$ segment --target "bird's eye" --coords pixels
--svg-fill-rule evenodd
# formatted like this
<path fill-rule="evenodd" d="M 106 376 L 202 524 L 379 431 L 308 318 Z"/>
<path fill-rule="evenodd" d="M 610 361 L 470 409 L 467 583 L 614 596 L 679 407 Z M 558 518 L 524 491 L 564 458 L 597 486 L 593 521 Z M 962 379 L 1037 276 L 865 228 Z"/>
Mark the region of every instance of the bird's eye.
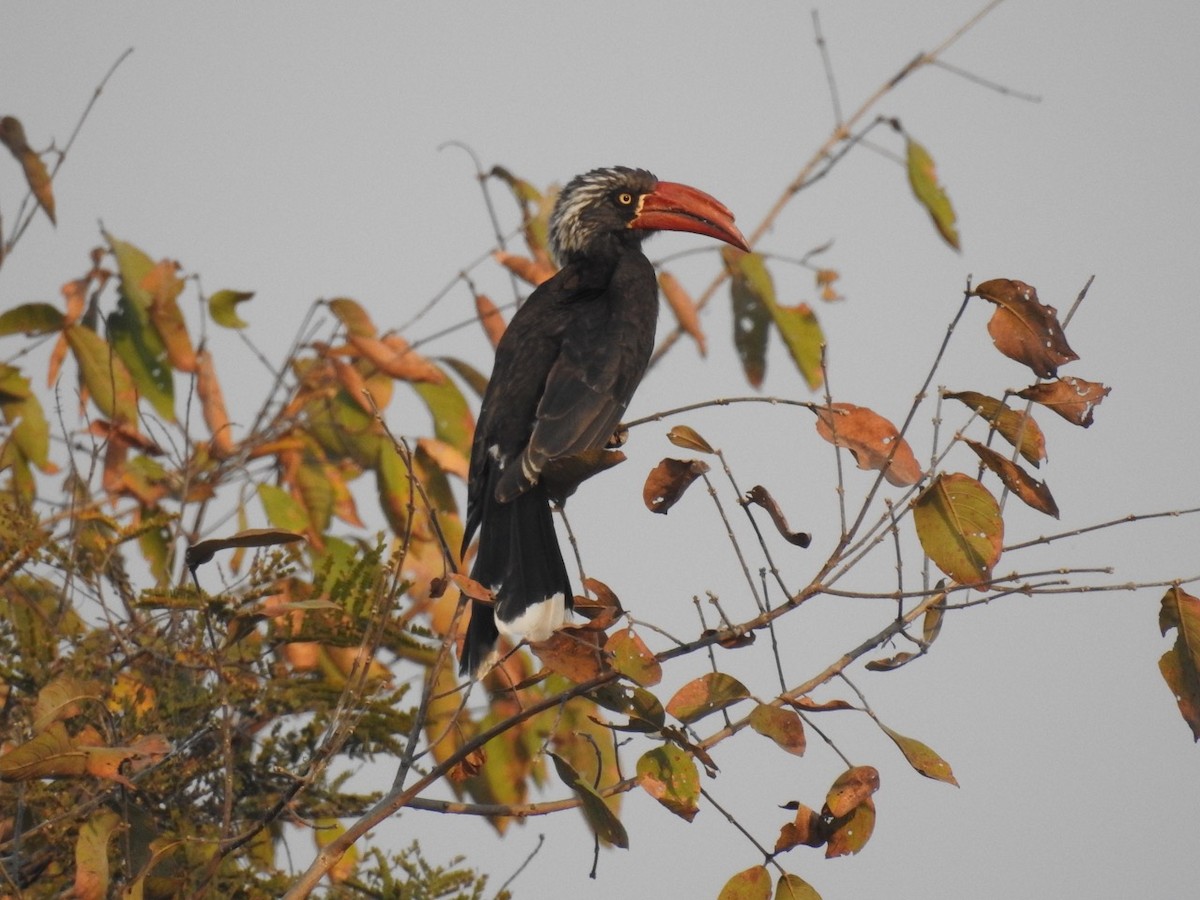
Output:
<path fill-rule="evenodd" d="M 628 192 L 620 192 L 616 197 L 618 203 L 623 206 L 629 206 L 633 204 L 634 199 L 632 194 Z"/>

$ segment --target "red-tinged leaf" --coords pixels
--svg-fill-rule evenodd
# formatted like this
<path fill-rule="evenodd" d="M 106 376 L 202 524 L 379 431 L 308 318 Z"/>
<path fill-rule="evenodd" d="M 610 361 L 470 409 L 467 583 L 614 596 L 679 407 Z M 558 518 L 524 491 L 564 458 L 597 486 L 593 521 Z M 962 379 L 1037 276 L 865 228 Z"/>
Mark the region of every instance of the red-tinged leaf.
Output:
<path fill-rule="evenodd" d="M 801 877 L 791 873 L 784 873 L 778 879 L 773 900 L 821 900 L 819 893 Z"/>
<path fill-rule="evenodd" d="M 137 394 L 131 377 L 124 364 L 105 340 L 84 325 L 76 324 L 67 327 L 64 333 L 68 344 L 79 367 L 82 380 L 96 405 L 105 416 L 114 421 L 132 423 L 137 421 Z"/>
<path fill-rule="evenodd" d="M 928 778 L 941 781 L 958 786 L 950 765 L 927 745 L 917 740 L 905 736 L 881 724 L 881 728 L 897 745 L 911 766 L 920 774 Z"/>
<path fill-rule="evenodd" d="M 990 578 L 993 567 L 999 559 L 1003 543 L 1004 525 L 996 499 L 977 481 L 964 474 L 939 474 L 914 503 L 913 512 L 917 533 L 925 553 L 948 576 L 963 585 L 977 584 Z"/>
<path fill-rule="evenodd" d="M 1057 519 L 1060 515 L 1056 503 L 1045 482 L 1037 481 L 1018 465 L 995 451 L 975 441 L 967 439 L 966 443 L 980 458 L 986 467 L 998 475 L 1005 486 L 1030 507 Z"/>
<path fill-rule="evenodd" d="M 823 408 L 817 410 L 816 430 L 822 438 L 850 451 L 861 470 L 882 470 L 888 482 L 896 486 L 907 486 L 917 483 L 923 475 L 921 467 L 906 440 L 902 439 L 892 423 L 870 409 L 847 403 L 834 403 L 831 410 Z"/>
<path fill-rule="evenodd" d="M 554 275 L 556 271 L 552 265 L 503 251 L 494 251 L 493 258 L 500 264 L 523 280 L 532 285 L 537 286 L 546 281 Z"/>
<path fill-rule="evenodd" d="M 304 540 L 304 535 L 294 530 L 268 529 L 246 529 L 228 537 L 206 539 L 189 546 L 185 553 L 185 565 L 192 571 L 213 559 L 215 553 L 228 549 L 245 548 L 257 548 L 282 545 Z M 278 499 L 278 503 L 295 502 L 286 492 L 269 485 L 260 485 L 260 494 L 264 499 L 264 508 L 267 504 L 267 495 L 282 495 L 286 500 L 272 496 L 272 504 Z M 298 515 L 304 515 L 302 509 Z"/>
<path fill-rule="evenodd" d="M 759 704 L 750 715 L 750 726 L 758 733 L 773 740 L 782 750 L 797 756 L 802 756 L 806 748 L 806 738 L 802 721 L 798 715 L 793 711 L 766 704 Z"/>
<path fill-rule="evenodd" d="M 209 315 L 213 322 L 226 328 L 239 329 L 247 327 L 248 323 L 239 317 L 236 311 L 238 305 L 249 300 L 254 297 L 254 292 L 240 291 L 226 289 L 215 292 L 208 299 L 208 307 Z"/>
<path fill-rule="evenodd" d="M 170 260 L 162 260 L 142 278 L 141 286 L 150 296 L 148 311 L 150 321 L 166 349 L 168 361 L 175 369 L 189 373 L 195 371 L 196 354 L 177 300 L 184 287 L 184 282 L 178 276 L 179 264 Z"/>
<path fill-rule="evenodd" d="M 1070 376 L 1066 376 L 1055 381 L 1036 384 L 1019 392 L 1018 396 L 1038 403 L 1074 424 L 1087 428 L 1092 424 L 1094 408 L 1099 405 L 1112 389 L 1101 384 Z"/>
<path fill-rule="evenodd" d="M 547 668 L 578 684 L 585 683 L 611 671 L 602 649 L 606 636 L 589 623 L 581 626 L 567 626 L 557 630 L 545 641 L 531 642 L 529 646 Z"/>
<path fill-rule="evenodd" d="M 52 223 L 56 224 L 55 204 L 50 175 L 42 159 L 29 145 L 22 125 L 19 120 L 11 116 L 4 116 L 0 121 L 0 143 L 4 144 L 21 165 L 28 185 L 38 203 Z"/>
<path fill-rule="evenodd" d="M 712 713 L 726 708 L 750 696 L 749 691 L 741 682 L 731 676 L 718 672 L 712 672 L 687 683 L 677 691 L 666 706 L 666 711 L 687 726 Z"/>
<path fill-rule="evenodd" d="M 828 829 L 828 836 L 825 855 L 827 859 L 858 853 L 865 845 L 873 832 L 876 816 L 873 800 L 869 797 L 846 815 L 835 819 Z"/>
<path fill-rule="evenodd" d="M 842 711 L 856 709 L 853 705 L 843 700 L 835 700 L 823 702 L 818 702 L 804 696 L 796 698 L 782 698 L 787 704 L 797 709 L 808 712 Z"/>
<path fill-rule="evenodd" d="M 15 334 L 36 335 L 47 334 L 59 331 L 67 324 L 66 317 L 55 307 L 46 303 L 28 303 L 6 310 L 0 317 L 0 336 Z"/>
<path fill-rule="evenodd" d="M 793 822 L 786 823 L 782 826 L 775 845 L 775 852 L 781 852 L 802 845 L 816 848 L 824 845 L 826 838 L 824 826 L 820 814 L 806 805 L 795 803 L 796 815 Z"/>
<path fill-rule="evenodd" d="M 651 512 L 665 514 L 674 506 L 693 482 L 709 470 L 708 464 L 700 460 L 682 460 L 665 458 L 650 472 L 644 485 L 643 494 L 644 503 Z"/>
<path fill-rule="evenodd" d="M 660 271 L 658 280 L 661 291 L 680 328 L 694 340 L 702 357 L 707 353 L 706 339 L 700 323 L 697 307 L 688 293 L 673 275 L 665 271 Z"/>
<path fill-rule="evenodd" d="M 686 425 L 673 426 L 667 436 L 669 441 L 673 444 L 684 449 L 711 454 L 716 453 L 712 447 L 698 432 Z"/>
<path fill-rule="evenodd" d="M 73 900 L 105 900 L 110 894 L 110 870 L 108 858 L 108 847 L 112 834 L 121 825 L 122 819 L 116 812 L 103 808 L 96 812 L 80 827 L 75 846 L 75 875 L 72 895 Z"/>
<path fill-rule="evenodd" d="M 673 744 L 665 744 L 642 754 L 637 763 L 637 775 L 640 786 L 668 810 L 689 822 L 693 820 L 698 811 L 700 792 L 699 774 L 695 762 L 689 754 Z"/>
<path fill-rule="evenodd" d="M 826 797 L 826 808 L 829 814 L 836 818 L 840 818 L 868 800 L 880 787 L 879 773 L 875 768 L 868 766 L 857 766 L 847 770 L 836 779 Z"/>
<path fill-rule="evenodd" d="M 626 831 L 614 812 L 608 807 L 600 796 L 564 758 L 554 753 L 549 753 L 560 779 L 572 789 L 579 798 L 585 817 L 596 836 L 608 843 L 624 849 L 628 847 L 628 837 Z"/>
<path fill-rule="evenodd" d="M 611 635 L 604 648 L 612 657 L 612 667 L 621 674 L 642 687 L 651 687 L 659 683 L 662 677 L 661 666 L 644 642 L 630 627 Z"/>
<path fill-rule="evenodd" d="M 748 382 L 753 387 L 760 387 L 765 377 L 767 344 L 772 317 L 771 312 L 761 293 L 763 289 L 773 290 L 768 278 L 765 284 L 753 282 L 750 276 L 757 272 L 765 274 L 765 268 L 751 264 L 748 271 L 742 267 L 741 258 L 747 254 L 727 247 L 722 249 L 722 255 L 731 277 L 731 292 L 735 347 Z"/>
<path fill-rule="evenodd" d="M 497 347 L 506 329 L 507 324 L 499 309 L 489 297 L 483 294 L 475 294 L 474 299 L 477 316 L 488 340 L 493 348 Z"/>
<path fill-rule="evenodd" d="M 1068 344 L 1054 308 L 1040 303 L 1035 288 L 1021 281 L 1006 279 L 992 279 L 977 286 L 972 293 L 997 305 L 997 309 L 988 324 L 988 329 L 998 350 L 1005 355 L 1029 367 L 1039 378 L 1054 378 L 1057 373 L 1057 367 L 1079 358 Z"/>
<path fill-rule="evenodd" d="M 923 146 L 910 138 L 907 142 L 907 169 L 910 185 L 915 197 L 927 211 L 938 232 L 948 245 L 957 250 L 961 249 L 954 210 L 945 191 L 938 181 L 934 160 Z"/>
<path fill-rule="evenodd" d="M 328 303 L 330 309 L 351 336 L 372 338 L 377 336 L 378 332 L 370 316 L 360 304 L 350 298 L 335 298 Z"/>
<path fill-rule="evenodd" d="M 1176 586 L 1168 590 L 1162 598 L 1159 619 L 1160 631 L 1165 636 L 1170 629 L 1177 629 L 1175 644 L 1160 660 L 1160 671 L 1176 699 L 1182 716 L 1192 729 L 1195 740 L 1200 741 L 1200 600 Z"/>
<path fill-rule="evenodd" d="M 736 874 L 727 881 L 718 896 L 717 900 L 771 900 L 771 875 L 765 866 L 757 865 Z"/>
<path fill-rule="evenodd" d="M 762 485 L 756 485 L 746 495 L 745 502 L 755 504 L 766 510 L 777 530 L 784 539 L 795 546 L 806 548 L 811 544 L 811 534 L 792 531 L 789 527 L 786 519 L 778 503 Z"/>
<path fill-rule="evenodd" d="M 977 412 L 994 426 L 996 430 L 1010 445 L 1019 446 L 1020 455 L 1036 467 L 1046 458 L 1044 435 L 1032 416 L 1010 408 L 1000 400 L 972 391 L 948 392 L 943 396 L 958 400 Z"/>

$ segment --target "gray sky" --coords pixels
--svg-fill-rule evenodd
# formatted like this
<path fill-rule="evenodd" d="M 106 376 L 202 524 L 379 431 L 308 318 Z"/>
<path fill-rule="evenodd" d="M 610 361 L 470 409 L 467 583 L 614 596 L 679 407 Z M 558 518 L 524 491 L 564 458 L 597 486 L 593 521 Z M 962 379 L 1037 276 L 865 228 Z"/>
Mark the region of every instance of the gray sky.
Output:
<path fill-rule="evenodd" d="M 258 291 L 239 311 L 276 360 L 309 304 L 316 297 L 353 296 L 384 326 L 403 322 L 492 242 L 468 158 L 438 145 L 456 139 L 540 185 L 617 162 L 705 188 L 733 208 L 748 232 L 832 128 L 832 110 L 806 4 L 678 2 L 435 4 L 26 4 L 0 3 L 1 112 L 20 116 L 33 144 L 65 140 L 98 80 L 126 46 L 135 48 L 101 97 L 57 182 L 59 228 L 36 222 L 0 273 L 0 306 L 58 298 L 58 285 L 82 272 L 99 227 L 201 274 L 206 291 L 227 287 Z M 1064 514 L 1059 524 L 1010 505 L 1009 542 L 1128 514 L 1197 506 L 1195 364 L 1200 132 L 1195 125 L 1200 8 L 1190 2 L 1108 4 L 1009 0 L 950 50 L 945 61 L 1043 100 L 1037 104 L 1001 95 L 937 69 L 921 71 L 878 106 L 931 151 L 960 219 L 962 255 L 941 245 L 893 160 L 861 148 L 789 207 L 761 248 L 792 257 L 833 239 L 822 263 L 840 270 L 846 303 L 816 309 L 828 334 L 835 396 L 902 420 L 970 276 L 1022 278 L 1063 311 L 1091 273 L 1097 278 L 1068 335 L 1081 360 L 1064 371 L 1113 386 L 1087 433 L 1042 414 L 1051 460 L 1042 469 Z M 1200 758 L 1158 672 L 1157 590 L 1009 599 L 951 616 L 930 656 L 896 673 L 853 676 L 885 723 L 932 746 L 953 765 L 961 790 L 919 778 L 865 716 L 841 712 L 818 720 L 854 761 L 881 769 L 876 834 L 860 856 L 829 862 L 801 847 L 780 859 L 829 898 L 1181 897 L 1194 893 Z M 637 791 L 623 805 L 631 850 L 604 853 L 597 882 L 587 880 L 591 842 L 575 814 L 530 822 L 501 840 L 477 822 L 410 812 L 377 833 L 404 843 L 418 836 L 433 861 L 461 852 L 501 884 L 545 833 L 546 848 L 515 885 L 517 897 L 714 896 L 729 875 L 758 861 L 755 849 L 709 807 L 689 827 Z M 641 507 L 640 480 L 660 455 L 676 455 L 661 427 L 635 432 L 629 462 L 571 502 L 589 571 L 612 585 L 636 614 L 684 633 L 695 628 L 690 597 L 709 589 L 745 613 L 744 587 L 710 504 L 698 491 L 664 519 Z M 832 456 L 804 416 L 764 407 L 681 418 L 726 450 L 741 484 L 765 483 L 816 542 L 810 552 L 778 551 L 790 583 L 802 585 L 837 537 Z M 979 8 L 977 2 L 861 0 L 820 6 L 843 107 L 850 111 L 921 50 L 930 50 Z M 843 763 L 814 736 L 800 761 L 748 733 L 719 747 L 720 777 L 704 785 L 768 846 L 789 814 L 774 806 L 795 798 L 817 807 Z M 1198 520 L 1187 518 L 1111 530 L 1001 562 L 999 569 L 1113 565 L 1112 583 L 1197 575 Z M 630 416 L 714 397 L 747 393 L 731 349 L 725 291 L 704 317 L 713 351 L 704 362 L 686 345 L 647 379 Z M 788 676 L 800 682 L 888 621 L 888 602 L 826 598 L 805 609 L 784 634 Z M 1030 383 L 1026 371 L 992 351 L 983 303 L 969 309 L 934 384 L 996 392 Z M 231 333 L 211 337 L 220 365 L 235 361 L 250 387 L 225 392 L 250 403 L 268 377 Z M 774 667 L 762 648 L 720 656 L 721 666 L 768 694 Z M 418 339 L 470 314 L 470 295 L 458 288 L 408 335 Z M 763 393 L 808 398 L 793 368 L 776 346 Z M 490 364 L 479 330 L 470 327 L 425 348 Z M 779 264 L 774 273 L 784 302 L 817 301 L 809 273 Z M 851 580 L 861 590 L 891 590 L 895 576 L 889 547 Z M 671 267 L 694 291 L 704 287 L 718 262 L 711 252 Z M 472 273 L 497 299 L 507 299 L 508 280 L 487 263 Z M 11 162 L 0 187 L 6 229 L 20 195 Z M 919 414 L 911 440 L 920 459 L 929 455 L 931 407 Z M 653 259 L 703 242 L 670 235 L 647 245 Z M 866 473 L 847 472 L 851 500 L 871 484 Z M 397 430 L 419 434 L 427 424 L 396 415 Z M 900 152 L 899 138 L 881 128 L 876 143 Z"/>

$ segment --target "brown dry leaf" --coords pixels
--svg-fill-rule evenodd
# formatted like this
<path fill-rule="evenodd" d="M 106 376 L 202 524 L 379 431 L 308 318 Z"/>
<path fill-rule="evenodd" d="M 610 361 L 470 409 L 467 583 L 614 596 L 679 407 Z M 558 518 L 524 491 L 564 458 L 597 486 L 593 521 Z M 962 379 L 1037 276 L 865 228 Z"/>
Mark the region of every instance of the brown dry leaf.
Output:
<path fill-rule="evenodd" d="M 381 340 L 373 337 L 350 333 L 347 337 L 350 344 L 383 373 L 400 380 L 441 384 L 445 382 L 446 376 L 431 362 L 411 349 L 407 341 L 398 335 L 389 335 Z"/>
<path fill-rule="evenodd" d="M 907 651 L 903 651 L 892 656 L 869 661 L 865 664 L 865 668 L 869 671 L 891 671 L 899 668 L 921 655 Z"/>
<path fill-rule="evenodd" d="M 556 273 L 556 269 L 551 265 L 533 260 L 523 256 L 502 251 L 495 251 L 492 256 L 496 261 L 523 280 L 532 285 L 537 286 L 548 280 Z"/>
<path fill-rule="evenodd" d="M 807 712 L 842 711 L 856 709 L 853 705 L 843 700 L 835 700 L 823 702 L 817 702 L 806 696 L 795 698 L 781 698 L 786 703 L 797 709 Z"/>
<path fill-rule="evenodd" d="M 845 816 L 836 818 L 829 826 L 825 857 L 829 859 L 858 853 L 865 845 L 873 832 L 876 816 L 873 800 L 869 797 Z"/>
<path fill-rule="evenodd" d="M 1019 445 L 1020 454 L 1035 467 L 1046 458 L 1045 439 L 1042 431 L 1031 416 L 1022 411 L 1013 410 L 1000 400 L 974 391 L 946 392 L 944 396 L 961 402 L 975 411 L 993 425 L 998 433 L 1013 446 Z"/>
<path fill-rule="evenodd" d="M 752 729 L 758 733 L 773 740 L 782 750 L 797 756 L 803 756 L 806 748 L 806 737 L 802 721 L 796 712 L 776 706 L 760 703 L 751 713 L 749 719 Z"/>
<path fill-rule="evenodd" d="M 611 671 L 602 648 L 605 641 L 604 632 L 584 626 L 567 626 L 554 632 L 548 640 L 540 642 L 530 642 L 530 647 L 546 667 L 577 684 L 589 681 Z"/>
<path fill-rule="evenodd" d="M 209 452 L 216 459 L 226 459 L 233 455 L 235 450 L 229 419 L 219 382 L 216 375 L 211 355 L 205 348 L 196 353 L 196 392 L 201 402 L 202 415 L 212 436 Z"/>
<path fill-rule="evenodd" d="M 442 472 L 454 475 L 466 481 L 468 475 L 468 460 L 458 448 L 444 441 L 430 437 L 420 437 L 417 441 L 418 447 L 426 453 Z"/>
<path fill-rule="evenodd" d="M 808 547 L 811 543 L 811 534 L 800 532 L 795 532 L 790 529 L 783 513 L 777 502 L 762 485 L 757 485 L 747 493 L 745 502 L 755 504 L 766 510 L 780 535 L 791 544 L 804 548 Z"/>
<path fill-rule="evenodd" d="M 483 294 L 475 294 L 474 298 L 477 315 L 491 346 L 495 349 L 499 344 L 501 338 L 506 330 L 507 324 L 499 309 L 489 297 Z"/>
<path fill-rule="evenodd" d="M 665 514 L 682 496 L 693 481 L 709 470 L 708 464 L 700 460 L 682 460 L 665 458 L 650 472 L 644 485 L 643 498 L 646 506 L 651 512 Z"/>
<path fill-rule="evenodd" d="M 194 573 L 198 567 L 212 560 L 216 552 L 229 549 L 249 547 L 257 548 L 282 545 L 304 540 L 304 535 L 295 532 L 277 529 L 246 529 L 228 537 L 203 540 L 188 547 L 185 553 L 185 565 Z"/>
<path fill-rule="evenodd" d="M 663 295 L 676 319 L 678 326 L 694 340 L 702 357 L 706 356 L 707 350 L 706 338 L 701 327 L 697 308 L 692 298 L 673 275 L 662 270 L 659 275 L 659 285 Z"/>
<path fill-rule="evenodd" d="M 884 476 L 891 485 L 906 486 L 920 482 L 923 472 L 907 441 L 901 438 L 898 431 L 891 422 L 869 409 L 846 403 L 833 403 L 832 411 L 822 408 L 817 409 L 816 430 L 822 438 L 850 451 L 862 470 L 884 470 Z"/>
<path fill-rule="evenodd" d="M 489 604 L 494 603 L 494 592 L 479 582 L 465 575 L 455 572 L 448 575 L 449 580 L 458 588 L 461 593 L 474 600 Z"/>
<path fill-rule="evenodd" d="M 623 613 L 623 609 L 617 596 L 606 584 L 594 578 L 589 577 L 584 579 L 584 588 L 594 596 L 590 597 L 575 596 L 574 601 L 574 611 L 589 621 L 588 627 L 604 630 L 619 619 Z"/>
<path fill-rule="evenodd" d="M 28 185 L 36 200 L 53 224 L 56 224 L 55 203 L 50 176 L 42 159 L 29 145 L 22 125 L 16 117 L 4 116 L 0 121 L 0 143 L 4 144 L 21 165 Z"/>
<path fill-rule="evenodd" d="M 1035 384 L 1019 392 L 1018 396 L 1035 402 L 1046 407 L 1074 424 L 1087 428 L 1092 424 L 1094 410 L 1112 390 L 1105 385 L 1070 376 L 1066 376 L 1055 381 Z"/>
<path fill-rule="evenodd" d="M 998 305 L 988 325 L 988 329 L 998 350 L 1005 355 L 1030 367 L 1039 378 L 1051 378 L 1057 376 L 1057 367 L 1079 358 L 1068 344 L 1054 307 L 1040 303 L 1035 288 L 1019 280 L 992 279 L 977 286 L 972 294 Z"/>
<path fill-rule="evenodd" d="M 966 438 L 966 443 L 980 458 L 986 466 L 1000 477 L 1005 486 L 1029 506 L 1055 518 L 1059 518 L 1059 510 L 1045 482 L 1040 482 L 1011 460 L 984 445 Z"/>
<path fill-rule="evenodd" d="M 816 848 L 824 845 L 826 838 L 822 820 L 818 812 L 803 804 L 797 804 L 794 821 L 783 825 L 775 845 L 775 852 L 782 852 L 796 846 L 803 845 Z"/>
<path fill-rule="evenodd" d="M 160 446 L 148 437 L 140 434 L 132 424 L 123 422 L 114 423 L 98 419 L 91 422 L 88 427 L 88 432 L 106 441 L 136 449 L 150 456 L 161 456 L 164 452 Z"/>
<path fill-rule="evenodd" d="M 1169 589 L 1162 598 L 1159 616 L 1160 631 L 1165 636 L 1169 630 L 1177 629 L 1175 644 L 1159 659 L 1160 672 L 1176 700 L 1180 713 L 1191 729 L 1195 740 L 1200 742 L 1200 600 L 1176 586 Z"/>

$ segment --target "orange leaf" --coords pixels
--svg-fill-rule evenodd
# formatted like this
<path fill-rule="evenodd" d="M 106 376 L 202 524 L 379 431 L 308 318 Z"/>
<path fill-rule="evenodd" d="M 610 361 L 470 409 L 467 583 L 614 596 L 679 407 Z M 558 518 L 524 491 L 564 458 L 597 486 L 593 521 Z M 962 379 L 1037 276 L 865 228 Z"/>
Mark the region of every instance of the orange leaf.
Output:
<path fill-rule="evenodd" d="M 698 311 L 693 300 L 675 277 L 668 272 L 662 271 L 659 275 L 659 286 L 680 328 L 694 340 L 702 357 L 707 355 L 706 339 L 700 324 Z"/>
<path fill-rule="evenodd" d="M 445 375 L 433 364 L 416 352 L 411 350 L 407 341 L 398 335 L 390 335 L 381 340 L 361 334 L 350 333 L 347 338 L 350 344 L 382 372 L 396 379 L 414 382 L 425 382 L 439 384 L 445 382 Z"/>
<path fill-rule="evenodd" d="M 29 145 L 22 125 L 19 120 L 11 116 L 5 116 L 0 121 L 0 142 L 6 146 L 21 165 L 28 185 L 35 198 L 52 223 L 56 224 L 55 203 L 49 173 L 40 157 Z"/>
<path fill-rule="evenodd" d="M 611 670 L 606 661 L 601 647 L 604 640 L 604 633 L 585 626 L 568 626 L 555 631 L 546 641 L 530 643 L 530 647 L 546 667 L 577 684 L 589 681 Z"/>
<path fill-rule="evenodd" d="M 891 422 L 869 409 L 846 403 L 833 403 L 832 411 L 822 408 L 817 409 L 816 430 L 822 438 L 850 451 L 862 470 L 883 470 L 886 480 L 897 487 L 918 483 L 923 473 L 908 443 L 899 436 L 899 432 Z"/>
<path fill-rule="evenodd" d="M 782 749 L 794 755 L 802 756 L 806 748 L 806 738 L 801 718 L 793 711 L 766 704 L 759 704 L 750 715 L 750 724 L 754 731 L 772 740 Z"/>
<path fill-rule="evenodd" d="M 523 280 L 532 285 L 537 286 L 551 278 L 556 272 L 553 266 L 521 256 L 503 251 L 495 251 L 492 255 L 495 260 Z"/>
<path fill-rule="evenodd" d="M 880 787 L 879 773 L 875 768 L 868 766 L 859 766 L 848 769 L 835 780 L 826 797 L 826 811 L 835 818 L 840 818 L 868 800 Z"/>
<path fill-rule="evenodd" d="M 1030 367 L 1039 378 L 1056 377 L 1057 367 L 1079 358 L 1068 344 L 1054 308 L 1040 303 L 1035 288 L 1021 281 L 1006 279 L 993 279 L 976 286 L 973 294 L 998 305 L 988 325 L 988 329 L 998 350 L 1005 355 Z"/>
<path fill-rule="evenodd" d="M 1019 445 L 1020 454 L 1035 467 L 1046 457 L 1044 434 L 1030 415 L 1012 409 L 998 399 L 973 391 L 959 392 L 945 392 L 944 397 L 957 400 L 973 409 L 994 426 L 997 432 L 1013 446 Z"/>
<path fill-rule="evenodd" d="M 178 370 L 189 373 L 194 372 L 196 367 L 196 354 L 177 300 L 185 284 L 178 276 L 179 263 L 169 260 L 162 260 L 141 279 L 140 287 L 151 296 L 148 312 L 151 322 L 164 344 L 170 364 Z"/>
<path fill-rule="evenodd" d="M 488 296 L 476 293 L 474 298 L 477 316 L 492 347 L 496 348 L 506 329 L 506 323 L 499 309 Z"/>
<path fill-rule="evenodd" d="M 652 512 L 666 514 L 669 510 L 681 497 L 694 480 L 708 471 L 709 467 L 705 462 L 698 460 L 681 460 L 666 458 L 661 461 L 649 474 L 644 485 L 643 498 L 646 506 Z"/>
<path fill-rule="evenodd" d="M 1070 376 L 1066 376 L 1055 381 L 1037 384 L 1020 391 L 1017 396 L 1036 402 L 1046 407 L 1074 424 L 1087 428 L 1092 424 L 1094 408 L 1110 393 L 1111 389 L 1101 384 Z"/>
<path fill-rule="evenodd" d="M 211 354 L 206 349 L 198 352 L 196 356 L 196 393 L 201 402 L 201 408 L 203 417 L 212 437 L 209 450 L 215 459 L 226 459 L 233 455 L 235 449 L 229 420 L 220 385 L 214 369 Z"/>

